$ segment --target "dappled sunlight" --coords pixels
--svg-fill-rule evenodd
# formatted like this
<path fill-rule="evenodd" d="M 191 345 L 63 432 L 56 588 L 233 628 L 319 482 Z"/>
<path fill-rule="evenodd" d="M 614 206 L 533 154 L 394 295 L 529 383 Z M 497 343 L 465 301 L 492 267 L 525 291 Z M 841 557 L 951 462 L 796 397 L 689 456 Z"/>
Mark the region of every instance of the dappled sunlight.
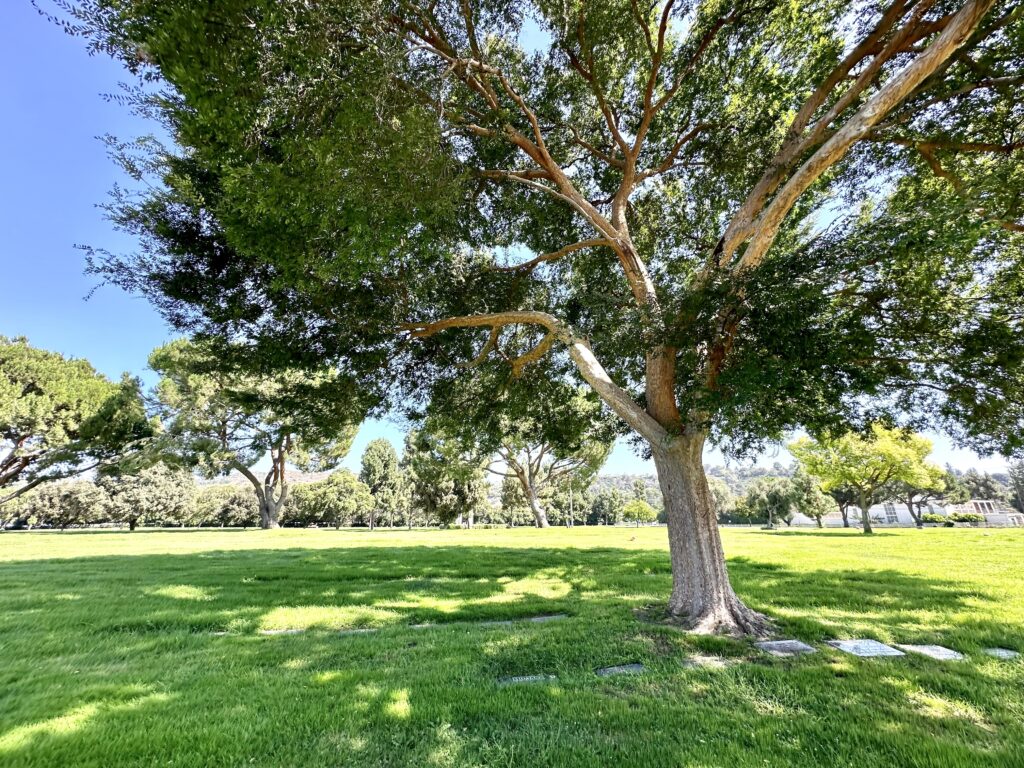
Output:
<path fill-rule="evenodd" d="M 376 601 L 374 605 L 386 608 L 407 609 L 427 609 L 441 613 L 448 614 L 456 613 L 466 606 L 469 601 L 462 599 L 440 597 L 410 592 L 406 592 L 398 599 Z"/>
<path fill-rule="evenodd" d="M 0 563 L 0 621 L 12 701 L 22 726 L 0 737 L 20 742 L 30 765 L 71 765 L 70 753 L 114 768 L 122 741 L 153 729 L 173 765 L 304 765 L 629 765 L 753 765 L 747 751 L 769 744 L 780 765 L 801 765 L 800 752 L 820 764 L 883 766 L 896 755 L 908 764 L 999 766 L 1000 752 L 1022 742 L 1024 663 L 985 657 L 982 647 L 1021 647 L 1020 558 L 999 563 L 984 580 L 945 566 L 945 540 L 932 536 L 933 571 L 917 575 L 903 569 L 898 552 L 915 551 L 919 541 L 909 533 L 866 541 L 853 537 L 757 537 L 723 530 L 726 547 L 747 551 L 730 561 L 730 572 L 743 599 L 772 615 L 780 637 L 801 639 L 819 650 L 798 660 L 768 658 L 746 641 L 694 636 L 673 625 L 645 620 L 639 606 L 663 609 L 672 582 L 660 530 L 641 531 L 629 548 L 614 546 L 620 531 L 553 531 L 519 536 L 519 531 L 416 532 L 383 536 L 378 547 L 369 536 L 313 531 L 285 538 L 311 542 L 310 548 L 279 547 L 276 534 L 260 549 L 239 535 L 240 547 L 225 549 L 226 534 L 211 532 L 206 557 L 177 553 L 175 536 L 199 541 L 197 533 L 162 534 L 168 553 L 74 560 Z M 825 639 L 862 636 L 896 642 L 939 643 L 966 653 L 969 660 L 951 668 L 917 656 L 882 661 L 851 658 L 822 646 Z M 81 710 L 81 703 L 140 698 L 152 690 L 173 691 L 173 702 L 138 715 L 116 717 L 116 704 Z M 627 663 L 643 664 L 643 672 L 601 679 L 594 670 Z M 958 750 L 946 764 L 927 745 L 941 742 Z M 506 678 L 550 675 L 556 678 L 507 685 Z M 294 635 L 261 636 L 259 630 L 308 630 Z M 969 554 L 980 561 L 994 556 L 984 547 Z M 526 619 L 554 614 L 565 617 L 541 623 Z M 650 745 L 670 733 L 664 752 Z M 126 540 L 145 550 L 152 539 Z M 148 754 L 134 764 L 157 764 Z M 66 735 L 47 739 L 47 727 Z"/>
<path fill-rule="evenodd" d="M 263 615 L 258 628 L 263 631 L 291 629 L 324 629 L 335 630 L 383 627 L 398 623 L 402 617 L 400 613 L 375 607 L 353 606 L 329 606 L 308 605 L 291 607 L 285 606 L 274 609 Z"/>
<path fill-rule="evenodd" d="M 187 585 L 169 585 L 163 587 L 147 589 L 145 593 L 151 596 L 170 598 L 180 600 L 203 601 L 210 601 L 214 599 L 214 593 L 212 589 Z"/>
<path fill-rule="evenodd" d="M 908 692 L 908 699 L 915 707 L 917 712 L 925 717 L 936 718 L 951 718 L 966 721 L 986 731 L 992 732 L 994 728 L 977 709 L 966 702 L 947 698 L 921 690 Z"/>
<path fill-rule="evenodd" d="M 385 713 L 394 718 L 403 719 L 407 719 L 410 715 L 411 710 L 409 702 L 409 691 L 406 689 L 400 689 L 391 693 L 390 700 L 385 707 Z"/>
<path fill-rule="evenodd" d="M 543 572 L 539 572 L 535 576 L 505 581 L 501 584 L 503 592 L 488 597 L 472 601 L 476 604 L 486 604 L 515 602 L 530 597 L 537 597 L 545 599 L 559 599 L 568 596 L 572 590 L 572 584 L 567 581 L 559 575 L 547 575 Z"/>
<path fill-rule="evenodd" d="M 171 698 L 169 694 L 153 693 L 148 695 L 120 703 L 111 703 L 95 702 L 79 706 L 61 715 L 45 720 L 16 727 L 0 736 L 0 754 L 30 748 L 39 738 L 71 736 L 84 727 L 93 719 L 102 714 L 131 711 L 152 703 L 166 702 Z"/>

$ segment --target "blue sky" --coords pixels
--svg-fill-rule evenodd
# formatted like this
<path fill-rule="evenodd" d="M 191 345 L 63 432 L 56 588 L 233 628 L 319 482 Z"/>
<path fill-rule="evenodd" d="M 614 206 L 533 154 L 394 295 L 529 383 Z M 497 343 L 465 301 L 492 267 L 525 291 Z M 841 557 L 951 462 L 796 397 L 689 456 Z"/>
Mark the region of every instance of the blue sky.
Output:
<path fill-rule="evenodd" d="M 131 249 L 133 241 L 114 231 L 97 206 L 122 176 L 108 158 L 99 136 L 110 134 L 126 139 L 152 132 L 152 126 L 102 95 L 118 93 L 120 83 L 131 79 L 119 64 L 103 56 L 88 57 L 81 40 L 71 38 L 39 16 L 27 0 L 0 1 L 0 102 L 3 106 L 0 142 L 5 151 L 0 186 L 0 335 L 26 335 L 34 345 L 87 359 L 110 377 L 127 370 L 151 383 L 154 377 L 145 367 L 149 351 L 171 338 L 169 329 L 147 303 L 110 286 L 100 287 L 89 301 L 84 299 L 96 285 L 96 279 L 83 275 L 84 255 L 73 246 L 82 243 L 115 251 Z M 971 452 L 956 449 L 949 440 L 936 436 L 935 460 L 965 468 L 973 465 L 993 472 L 1006 466 L 999 457 L 980 460 Z M 401 450 L 403 430 L 385 420 L 365 423 L 345 464 L 354 469 L 368 440 L 386 436 Z M 653 472 L 653 465 L 638 458 L 626 444 L 618 445 L 604 470 L 607 474 Z M 784 448 L 767 451 L 757 463 L 790 462 Z M 722 463 L 722 457 L 712 451 L 708 463 Z"/>

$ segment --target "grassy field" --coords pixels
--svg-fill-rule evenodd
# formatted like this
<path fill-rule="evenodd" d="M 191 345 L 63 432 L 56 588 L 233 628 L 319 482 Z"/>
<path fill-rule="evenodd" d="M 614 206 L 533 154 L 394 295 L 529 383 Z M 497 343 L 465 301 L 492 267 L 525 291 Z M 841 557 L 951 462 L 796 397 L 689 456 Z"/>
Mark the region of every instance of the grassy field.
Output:
<path fill-rule="evenodd" d="M 0 534 L 0 766 L 19 766 L 696 766 L 1024 766 L 1024 660 L 998 661 L 980 652 L 987 645 L 1024 649 L 1024 530 L 889 530 L 871 537 L 840 531 L 723 531 L 734 582 L 746 601 L 776 618 L 780 635 L 819 644 L 818 654 L 797 659 L 775 659 L 738 640 L 696 637 L 638 620 L 635 609 L 666 599 L 671 579 L 663 528 L 539 531 L 141 531 L 133 533 Z M 941 662 L 922 657 L 863 660 L 820 646 L 822 640 L 857 636 L 896 642 L 940 643 L 969 654 L 965 662 Z M 599 678 L 594 668 L 633 662 L 645 664 L 645 674 Z M 565 613 L 560 621 L 481 625 L 480 621 Z M 500 685 L 500 677 L 553 674 L 550 682 Z M 261 635 L 269 629 L 306 629 L 302 634 Z M 369 627 L 380 631 L 342 634 L 335 630 Z"/>

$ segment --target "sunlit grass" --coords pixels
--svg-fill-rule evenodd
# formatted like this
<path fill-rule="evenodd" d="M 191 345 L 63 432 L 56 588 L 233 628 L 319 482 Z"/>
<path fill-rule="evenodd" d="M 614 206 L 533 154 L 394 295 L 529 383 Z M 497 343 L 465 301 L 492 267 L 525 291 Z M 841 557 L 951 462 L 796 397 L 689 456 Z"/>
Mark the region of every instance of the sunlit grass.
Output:
<path fill-rule="evenodd" d="M 1024 530 L 884 531 L 872 538 L 845 532 L 724 530 L 732 577 L 743 599 L 774 617 L 781 634 L 818 645 L 819 653 L 793 660 L 768 657 L 745 642 L 722 638 L 695 638 L 670 627 L 642 623 L 636 611 L 666 598 L 671 581 L 663 528 L 570 530 L 384 531 L 166 531 L 3 534 L 0 549 L 0 766 L 595 766 L 1024 766 L 1024 661 L 996 661 L 981 650 L 994 645 L 1024 650 Z M 830 637 L 947 645 L 968 655 L 964 662 L 945 663 L 917 656 L 862 661 L 821 645 Z M 643 663 L 644 674 L 599 679 L 596 667 Z M 501 677 L 553 674 L 552 681 L 499 686 Z M 566 617 L 544 623 L 526 619 L 551 613 Z"/>

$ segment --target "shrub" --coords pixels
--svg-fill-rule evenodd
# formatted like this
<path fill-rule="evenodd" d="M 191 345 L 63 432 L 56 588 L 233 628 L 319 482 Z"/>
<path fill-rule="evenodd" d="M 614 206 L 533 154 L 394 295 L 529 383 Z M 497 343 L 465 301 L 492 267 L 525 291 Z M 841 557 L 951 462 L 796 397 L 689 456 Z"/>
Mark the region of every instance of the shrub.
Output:
<path fill-rule="evenodd" d="M 955 513 L 949 516 L 954 522 L 973 523 L 985 522 L 985 519 L 983 515 L 976 513 Z"/>
<path fill-rule="evenodd" d="M 928 513 L 921 516 L 922 523 L 950 525 L 953 523 L 944 515 L 932 513 Z"/>

